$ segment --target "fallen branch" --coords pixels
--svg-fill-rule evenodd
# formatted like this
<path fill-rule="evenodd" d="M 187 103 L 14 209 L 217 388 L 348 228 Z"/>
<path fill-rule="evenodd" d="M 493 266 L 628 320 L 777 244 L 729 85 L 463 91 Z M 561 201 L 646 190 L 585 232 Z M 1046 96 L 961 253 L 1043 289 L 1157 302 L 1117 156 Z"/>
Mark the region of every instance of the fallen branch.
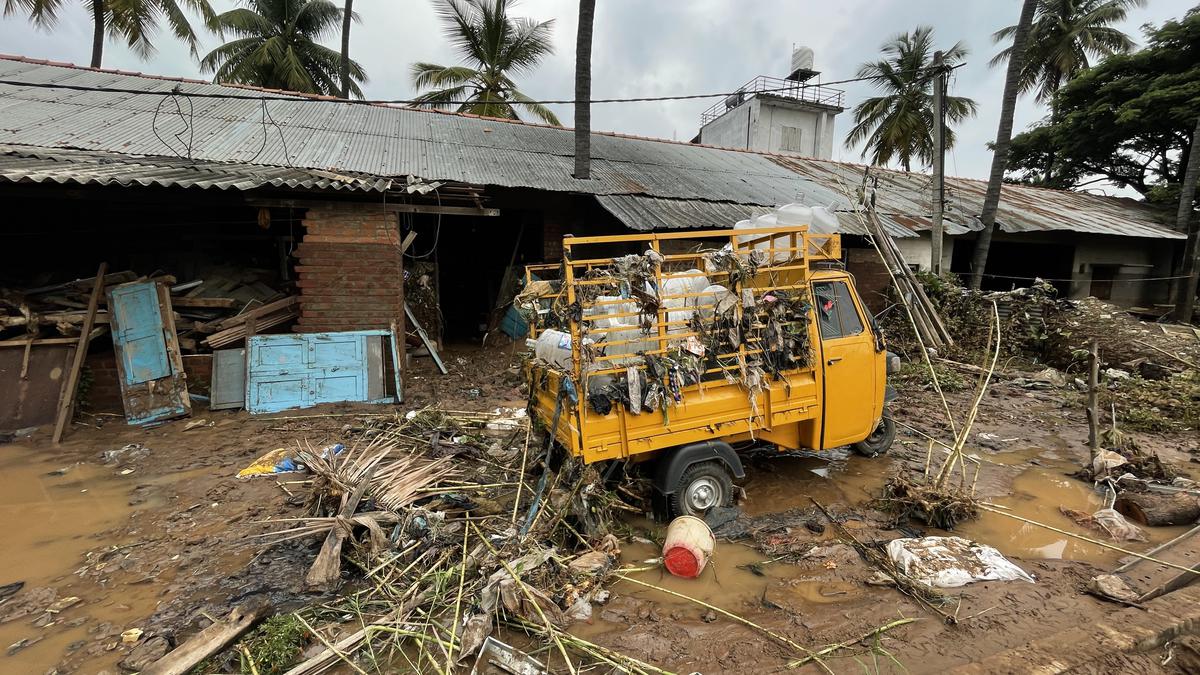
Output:
<path fill-rule="evenodd" d="M 340 577 L 342 545 L 350 533 L 350 524 L 344 520 L 353 516 L 371 481 L 375 467 L 372 466 L 343 504 L 337 516 L 339 522 L 333 524 L 318 555 L 314 561 L 306 577 L 306 585 L 311 588 L 324 588 L 335 582 Z"/>
<path fill-rule="evenodd" d="M 726 610 L 693 597 L 686 595 L 623 575 L 618 573 L 613 575 L 619 579 L 690 601 L 700 606 L 718 613 L 756 630 L 777 641 L 799 652 L 806 654 L 824 670 L 832 675 L 834 671 L 823 662 L 818 654 L 779 634 L 775 633 L 764 627 Z"/>
<path fill-rule="evenodd" d="M 201 662 L 213 655 L 218 653 L 236 640 L 256 623 L 270 613 L 270 606 L 264 603 L 250 608 L 236 607 L 228 617 L 212 624 L 193 636 L 183 644 L 161 658 L 143 671 L 143 675 L 184 675 Z"/>
<path fill-rule="evenodd" d="M 855 640 L 834 644 L 816 652 L 815 656 L 810 656 L 789 663 L 788 668 L 795 668 L 805 665 L 810 662 L 816 657 L 825 656 L 842 649 L 865 641 L 873 637 L 877 637 L 883 633 L 895 628 L 912 623 L 918 620 L 917 618 L 904 618 L 889 623 L 874 629 Z"/>

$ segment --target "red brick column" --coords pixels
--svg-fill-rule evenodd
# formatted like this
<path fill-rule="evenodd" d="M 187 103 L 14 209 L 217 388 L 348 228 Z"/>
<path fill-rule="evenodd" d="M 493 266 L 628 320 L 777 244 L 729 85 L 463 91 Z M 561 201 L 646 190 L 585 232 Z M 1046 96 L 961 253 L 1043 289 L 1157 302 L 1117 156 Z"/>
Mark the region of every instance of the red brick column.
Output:
<path fill-rule="evenodd" d="M 378 204 L 348 204 L 342 205 L 322 205 L 309 208 L 304 219 L 305 235 L 295 251 L 298 263 L 301 314 L 295 330 L 299 332 L 314 332 L 389 328 L 391 320 L 400 321 L 403 315 L 402 262 L 395 214 L 384 211 Z"/>

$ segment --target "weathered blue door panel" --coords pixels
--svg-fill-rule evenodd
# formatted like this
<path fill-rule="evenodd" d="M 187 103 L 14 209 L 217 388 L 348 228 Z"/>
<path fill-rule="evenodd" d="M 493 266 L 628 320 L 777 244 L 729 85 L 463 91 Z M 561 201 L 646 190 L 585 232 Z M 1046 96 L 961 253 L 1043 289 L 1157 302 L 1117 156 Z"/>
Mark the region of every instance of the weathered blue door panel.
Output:
<path fill-rule="evenodd" d="M 323 403 L 368 400 L 372 369 L 382 369 L 379 349 L 368 350 L 368 341 L 386 333 L 380 331 L 358 331 L 352 332 L 255 336 L 249 340 L 249 349 L 246 406 L 251 413 L 273 412 Z"/>
<path fill-rule="evenodd" d="M 156 282 L 148 281 L 117 286 L 111 293 L 110 309 L 114 325 L 120 328 L 113 331 L 114 343 L 118 346 L 124 367 L 124 378 L 126 385 L 138 384 L 170 376 L 171 370 L 164 336 L 162 316 Z"/>
<path fill-rule="evenodd" d="M 109 317 L 127 422 L 131 424 L 145 424 L 190 414 L 190 403 L 177 342 L 169 292 L 155 281 L 139 281 L 115 286 L 108 290 Z"/>

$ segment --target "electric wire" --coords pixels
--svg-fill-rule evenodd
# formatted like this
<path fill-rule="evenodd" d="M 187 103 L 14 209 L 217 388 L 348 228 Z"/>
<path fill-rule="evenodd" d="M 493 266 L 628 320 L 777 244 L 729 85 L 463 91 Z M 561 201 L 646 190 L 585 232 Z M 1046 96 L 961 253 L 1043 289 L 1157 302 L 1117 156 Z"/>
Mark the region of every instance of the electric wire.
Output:
<path fill-rule="evenodd" d="M 881 81 L 880 76 L 861 76 L 811 85 L 799 84 L 792 86 L 750 90 L 739 89 L 729 92 L 694 94 L 593 99 L 559 99 L 524 101 L 501 101 L 501 103 L 516 105 L 543 105 L 560 104 L 564 105 L 654 102 L 725 97 L 741 94 L 771 93 L 868 81 Z M 443 106 L 469 104 L 477 101 L 463 100 L 432 102 L 421 98 L 405 99 L 347 99 L 311 94 L 298 93 L 287 95 L 262 95 L 183 91 L 178 84 L 172 94 L 187 98 L 234 100 L 338 103 L 362 105 L 388 105 Z M 162 96 L 164 92 L 139 89 L 82 85 L 48 82 L 30 82 L 0 78 L 0 85 L 31 88 L 58 89 L 73 91 L 112 93 Z M 935 66 L 926 66 L 917 71 L 933 71 Z M 932 76 L 927 74 L 923 80 L 928 81 Z M 960 67 L 966 64 L 958 64 L 952 68 Z"/>

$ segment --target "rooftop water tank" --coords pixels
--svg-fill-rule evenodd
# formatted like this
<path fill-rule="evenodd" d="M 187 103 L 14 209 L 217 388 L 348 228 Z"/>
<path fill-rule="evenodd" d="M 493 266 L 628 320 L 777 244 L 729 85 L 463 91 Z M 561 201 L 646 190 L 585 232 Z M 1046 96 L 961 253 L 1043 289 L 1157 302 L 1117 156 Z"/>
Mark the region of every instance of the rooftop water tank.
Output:
<path fill-rule="evenodd" d="M 791 56 L 791 65 L 787 79 L 802 82 L 807 80 L 816 75 L 818 73 L 814 69 L 814 53 L 812 49 L 808 47 L 801 46 L 794 49 Z"/>

